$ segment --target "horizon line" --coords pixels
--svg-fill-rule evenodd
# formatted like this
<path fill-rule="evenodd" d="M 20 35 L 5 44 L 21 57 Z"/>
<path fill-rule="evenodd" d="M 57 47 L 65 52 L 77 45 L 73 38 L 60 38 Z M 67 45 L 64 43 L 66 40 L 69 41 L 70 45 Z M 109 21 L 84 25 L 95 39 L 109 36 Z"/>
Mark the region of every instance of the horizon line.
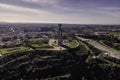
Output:
<path fill-rule="evenodd" d="M 82 25 L 120 25 L 120 24 L 105 24 L 93 23 L 83 23 L 85 24 L 79 23 L 72 23 L 60 22 L 6 22 L 2 21 L 1 23 L 0 21 L 0 24 L 69 24 Z"/>

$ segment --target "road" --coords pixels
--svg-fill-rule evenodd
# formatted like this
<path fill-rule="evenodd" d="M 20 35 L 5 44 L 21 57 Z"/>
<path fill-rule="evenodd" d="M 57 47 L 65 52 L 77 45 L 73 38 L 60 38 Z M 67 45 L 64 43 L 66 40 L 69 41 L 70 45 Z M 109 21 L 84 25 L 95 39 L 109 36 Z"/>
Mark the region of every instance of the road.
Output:
<path fill-rule="evenodd" d="M 103 45 L 96 41 L 95 40 L 87 39 L 80 37 L 76 37 L 82 41 L 84 41 L 98 49 L 103 51 L 107 52 L 109 56 L 114 57 L 118 59 L 120 59 L 120 51 L 114 49 L 105 45 Z M 106 54 L 105 52 L 104 54 Z"/>
<path fill-rule="evenodd" d="M 3 56 L 0 52 L 0 57 Z"/>

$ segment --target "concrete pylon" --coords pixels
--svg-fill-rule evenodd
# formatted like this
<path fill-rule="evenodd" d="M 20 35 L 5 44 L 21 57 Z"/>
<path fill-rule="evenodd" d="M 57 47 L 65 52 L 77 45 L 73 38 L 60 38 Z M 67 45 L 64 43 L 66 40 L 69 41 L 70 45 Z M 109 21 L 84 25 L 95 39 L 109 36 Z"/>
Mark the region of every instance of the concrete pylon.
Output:
<path fill-rule="evenodd" d="M 60 23 L 58 26 L 58 45 L 62 45 L 62 25 Z"/>

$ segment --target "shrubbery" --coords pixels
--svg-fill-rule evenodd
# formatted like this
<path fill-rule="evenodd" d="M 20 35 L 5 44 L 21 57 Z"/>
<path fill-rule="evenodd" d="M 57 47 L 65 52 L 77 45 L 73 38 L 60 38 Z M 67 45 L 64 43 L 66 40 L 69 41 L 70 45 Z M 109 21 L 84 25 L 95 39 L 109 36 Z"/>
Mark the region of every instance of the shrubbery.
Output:
<path fill-rule="evenodd" d="M 93 58 L 93 57 L 90 52 L 84 49 L 84 46 L 79 47 L 64 51 L 42 51 L 38 50 L 23 52 L 15 54 L 10 54 L 0 58 L 0 79 L 3 80 L 38 80 L 42 79 L 61 80 L 120 80 L 120 69 L 119 60 L 115 60 L 118 65 L 113 65 L 110 63 L 103 60 L 105 59 L 97 58 Z M 110 61 L 112 60 L 110 59 L 106 59 Z M 66 74 L 68 75 L 70 76 L 66 76 Z M 112 62 L 114 62 L 113 60 Z"/>

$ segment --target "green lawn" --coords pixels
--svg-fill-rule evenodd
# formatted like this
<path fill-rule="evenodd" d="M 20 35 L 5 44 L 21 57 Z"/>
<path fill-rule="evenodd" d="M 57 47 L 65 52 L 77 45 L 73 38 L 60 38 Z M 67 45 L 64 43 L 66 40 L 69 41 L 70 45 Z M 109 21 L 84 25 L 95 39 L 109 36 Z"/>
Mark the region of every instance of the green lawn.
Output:
<path fill-rule="evenodd" d="M 79 44 L 75 41 L 74 41 L 70 43 L 69 46 L 71 48 L 73 48 L 77 46 Z"/>
<path fill-rule="evenodd" d="M 29 38 L 29 43 L 32 44 L 48 44 L 49 43 L 49 39 L 45 39 L 35 38 L 31 38 L 30 40 Z"/>
<path fill-rule="evenodd" d="M 119 35 L 120 35 L 120 32 L 111 32 L 108 34 Z"/>
<path fill-rule="evenodd" d="M 89 47 L 84 43 L 81 41 L 79 41 L 80 46 L 84 46 L 85 47 L 87 51 L 91 51 Z"/>
<path fill-rule="evenodd" d="M 49 44 L 32 44 L 30 45 L 36 48 L 51 48 L 53 47 L 49 46 Z"/>
<path fill-rule="evenodd" d="M 80 44 L 75 40 L 73 40 L 73 41 L 65 43 L 63 44 L 71 48 L 74 48 L 78 46 Z"/>
<path fill-rule="evenodd" d="M 47 39 L 34 38 L 32 38 L 28 41 L 31 41 L 29 43 L 32 47 L 39 48 L 52 48 L 49 44 L 49 40 Z"/>
<path fill-rule="evenodd" d="M 30 49 L 28 48 L 23 46 L 19 46 L 19 47 L 6 48 L 1 48 L 0 50 L 2 55 L 3 53 L 3 55 L 14 52 L 27 51 Z"/>

